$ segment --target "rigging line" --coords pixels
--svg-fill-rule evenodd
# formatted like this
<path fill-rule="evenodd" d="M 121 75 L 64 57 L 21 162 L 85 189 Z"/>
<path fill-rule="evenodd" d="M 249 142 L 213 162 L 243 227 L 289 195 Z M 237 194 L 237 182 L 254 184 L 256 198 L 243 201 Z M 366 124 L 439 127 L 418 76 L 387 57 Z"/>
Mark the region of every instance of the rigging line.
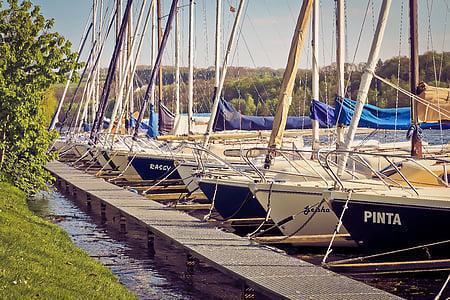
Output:
<path fill-rule="evenodd" d="M 242 23 L 239 27 L 239 33 L 236 42 L 236 47 L 235 47 L 233 56 L 231 61 L 233 65 L 236 57 L 240 39 L 242 38 L 243 41 L 247 51 L 254 66 L 256 67 L 256 64 L 252 55 L 249 48 L 244 35 L 243 33 L 243 29 L 245 22 L 249 17 L 247 13 L 249 2 L 247 2 L 244 11 Z M 266 102 L 261 96 L 257 87 L 253 82 L 252 84 L 257 94 L 259 100 L 260 100 L 265 104 L 267 103 Z M 243 98 L 240 92 L 240 89 L 237 90 L 238 94 L 239 100 Z M 263 83 L 263 88 L 266 94 L 268 94 L 267 90 L 264 84 Z M 240 74 L 239 67 L 237 67 L 238 71 L 238 77 Z M 239 109 L 240 107 L 240 100 L 239 102 Z M 228 0 L 228 4 L 229 3 L 231 2 Z"/>
<path fill-rule="evenodd" d="M 325 66 L 325 51 L 324 30 L 324 25 L 323 27 L 324 22 L 322 21 L 320 23 L 321 39 L 321 43 L 320 47 L 322 51 L 322 61 Z M 325 89 L 323 99 L 325 99 L 325 103 L 329 105 L 328 85 L 327 79 L 327 74 L 328 70 L 326 68 L 324 71 L 324 79 Z M 320 0 L 319 3 L 319 8 L 320 20 L 323 20 L 324 20 L 323 15 L 323 11 L 322 0 Z M 318 63 L 316 63 L 319 69 L 319 74 L 320 72 L 320 67 Z M 319 99 L 320 97 L 320 84 L 319 86 Z"/>
<path fill-rule="evenodd" d="M 242 35 L 243 35 L 242 32 L 243 25 L 246 19 L 249 2 L 245 3 L 244 13 L 242 19 L 241 25 L 239 25 L 239 29 L 238 30 L 239 32 L 236 39 L 236 45 L 234 50 L 233 53 L 230 65 L 234 65 L 235 64 L 235 60 L 236 56 L 238 61 L 239 57 L 238 54 L 239 42 Z M 230 0 L 227 0 L 228 4 L 229 2 L 230 7 L 232 7 Z"/>
<path fill-rule="evenodd" d="M 436 105 L 423 99 L 416 95 L 394 84 L 380 76 L 375 73 L 372 73 L 374 77 L 387 84 L 395 89 L 397 89 L 402 93 L 408 96 L 413 98 L 417 101 L 424 105 L 426 105 L 428 108 L 440 113 L 441 114 L 445 116 L 443 117 L 450 118 L 450 111 L 442 108 L 437 107 L 436 109 Z M 444 110 L 444 112 L 441 111 Z"/>
<path fill-rule="evenodd" d="M 281 39 L 282 35 L 277 22 L 274 22 L 274 26 L 273 27 L 276 32 L 276 35 L 281 44 L 283 44 L 288 50 L 289 46 L 289 43 L 285 40 Z M 264 0 L 264 6 L 267 13 L 267 16 L 272 19 L 273 17 L 273 13 L 269 11 L 267 0 Z"/>
<path fill-rule="evenodd" d="M 444 52 L 444 50 L 446 39 L 447 25 L 448 19 L 448 11 L 449 11 L 448 7 L 448 3 L 446 0 L 445 4 L 446 4 L 445 16 L 444 27 L 444 31 L 442 45 L 442 50 L 439 70 L 438 79 L 439 84 L 441 80 L 442 69 L 443 67 Z"/>
<path fill-rule="evenodd" d="M 356 56 L 358 52 L 364 28 L 367 18 L 370 2 L 372 0 L 368 0 L 364 16 L 361 26 L 357 41 L 356 46 L 351 63 L 354 64 L 356 59 Z M 347 92 L 348 88 L 351 78 L 351 76 L 353 72 L 354 71 L 350 70 L 348 76 L 347 83 L 345 88 L 345 92 Z M 346 41 L 348 40 L 346 37 Z M 347 18 L 347 13 L 346 16 Z M 346 33 L 347 35 L 347 30 Z"/>
<path fill-rule="evenodd" d="M 116 8 L 111 12 L 109 25 L 107 30 L 104 34 L 103 39 L 101 38 L 95 41 L 96 44 L 99 40 L 101 42 L 98 50 L 95 54 L 96 56 L 94 61 L 93 59 L 94 64 L 90 67 L 92 68 L 88 76 L 88 81 L 90 77 L 93 77 L 93 71 L 97 67 L 103 52 L 104 46 L 115 21 L 115 17 L 117 13 L 117 12 Z M 78 124 L 73 124 L 74 121 L 78 122 L 79 114 L 81 111 L 81 106 L 77 113 L 76 119 L 75 120 L 75 116 L 73 116 L 69 127 L 73 126 L 74 125 L 76 128 Z M 86 96 L 87 95 L 86 103 L 91 100 L 90 99 L 91 93 L 87 93 Z M 94 45 L 91 50 L 91 51 L 95 50 L 95 46 L 97 45 Z M 86 83 L 85 90 L 87 87 L 88 83 L 87 81 Z M 105 17 L 104 22 L 106 22 L 107 18 L 106 19 Z M 80 123 L 83 121 L 79 119 Z M 106 27 L 105 25 L 104 28 Z"/>
<path fill-rule="evenodd" d="M 310 67 L 311 47 L 311 43 L 306 43 L 306 67 L 305 74 L 304 87 L 303 108 L 303 115 L 305 114 L 306 110 L 306 100 L 311 94 L 308 95 L 308 76 Z M 306 40 L 311 40 L 312 34 L 312 25 L 311 27 L 308 31 L 308 36 Z M 302 129 L 304 129 L 305 123 L 305 118 L 302 118 Z"/>
<path fill-rule="evenodd" d="M 345 47 L 344 51 L 345 55 L 345 61 L 349 61 L 348 56 L 349 51 L 347 50 L 349 49 L 348 42 L 347 34 L 348 32 L 348 9 L 347 0 L 344 0 L 344 14 L 345 38 Z"/>
<path fill-rule="evenodd" d="M 68 117 L 73 105 L 77 94 L 83 79 L 84 75 L 91 63 L 91 57 L 97 53 L 94 53 L 99 41 L 101 41 L 101 37 L 100 32 L 98 37 L 95 41 L 88 56 L 88 63 L 87 63 L 85 68 L 83 71 L 76 89 L 74 94 L 71 100 L 68 108 L 65 113 L 62 121 L 61 124 L 64 125 Z M 104 18 L 102 26 L 103 28 L 106 27 L 107 18 Z M 68 129 L 69 130 L 72 125 L 72 121 L 74 117 L 72 115 L 72 119 Z M 106 10 L 105 15 L 107 15 L 108 14 L 109 6 L 108 6 Z M 89 31 L 93 28 L 93 23 L 90 24 Z M 63 128 L 60 128 L 60 133 L 62 129 Z M 93 14 L 91 13 L 90 17 Z M 114 13 L 115 15 L 115 10 Z"/>
<path fill-rule="evenodd" d="M 337 68 L 338 68 L 337 63 L 337 54 L 336 52 L 337 42 L 336 38 L 332 38 L 332 42 L 330 60 L 330 64 L 328 65 L 332 65 L 335 60 L 336 62 L 336 72 L 338 71 Z M 330 147 L 332 146 L 333 133 L 332 131 L 328 131 L 326 135 L 327 137 L 327 142 Z M 337 35 L 337 27 L 336 29 L 337 24 L 335 20 L 333 23 L 332 21 L 332 37 L 336 37 Z M 334 1 L 333 10 L 332 14 L 331 19 L 337 14 L 337 1 Z M 328 114 L 326 115 L 327 119 L 327 128 L 330 128 L 331 123 L 329 119 Z M 324 44 L 324 34 L 322 34 L 322 44 Z M 330 90 L 327 91 L 327 96 L 329 97 Z M 331 100 L 327 99 L 327 104 L 330 105 L 329 101 Z M 324 55 L 324 62 L 325 60 L 325 53 Z"/>
<path fill-rule="evenodd" d="M 207 23 L 207 19 L 206 4 L 205 0 L 202 0 L 202 13 L 203 17 L 202 19 L 203 23 L 205 38 L 206 55 L 205 56 L 205 66 L 209 66 L 209 49 L 208 36 Z"/>
<path fill-rule="evenodd" d="M 255 27 L 253 22 L 250 17 L 251 16 L 247 16 L 247 20 L 248 20 L 255 34 L 255 38 L 256 38 L 261 48 L 260 48 L 263 52 L 266 57 L 267 60 L 272 67 L 273 65 L 273 64 L 268 53 L 265 48 L 264 45 L 261 40 L 259 36 L 257 30 L 256 32 L 256 27 Z M 277 76 L 276 78 L 278 79 L 279 83 L 281 83 L 281 81 Z"/>
<path fill-rule="evenodd" d="M 430 46 L 431 47 L 432 57 L 434 76 L 435 80 L 435 83 L 438 87 L 437 74 L 436 63 L 434 50 L 434 46 L 432 32 L 431 21 L 431 17 L 433 6 L 434 1 L 431 1 L 431 5 L 430 6 L 429 0 L 427 0 L 427 23 L 428 37 L 427 47 L 428 51 Z"/>
<path fill-rule="evenodd" d="M 402 46 L 403 36 L 403 28 L 404 6 L 404 0 L 402 0 L 401 3 L 400 17 L 399 36 L 398 60 L 397 71 L 397 85 L 400 86 L 401 63 Z M 396 140 L 397 134 L 397 126 L 398 116 L 399 96 L 399 92 L 400 91 L 396 90 L 395 109 L 394 131 L 394 149 L 397 138 Z M 378 93 L 378 88 L 377 91 Z"/>
<path fill-rule="evenodd" d="M 242 39 L 252 62 L 255 68 L 257 68 L 257 66 L 253 57 L 251 53 L 247 42 L 244 36 L 245 35 L 242 35 Z M 257 94 L 258 98 L 258 100 L 261 100 L 264 104 L 265 102 L 265 101 L 261 96 L 255 83 L 253 81 L 252 83 L 253 87 Z M 265 93 L 268 95 L 268 92 L 265 86 L 264 81 L 262 84 Z"/>
<path fill-rule="evenodd" d="M 432 58 L 434 75 L 436 87 L 440 86 L 439 85 L 437 73 L 436 64 L 435 54 L 433 41 L 431 23 L 431 17 L 434 1 L 431 1 L 431 5 L 430 6 L 429 0 L 427 0 L 428 30 L 429 43 L 427 47 L 431 46 L 432 54 Z M 440 110 L 440 103 L 439 98 L 437 103 L 438 107 L 439 119 L 440 134 L 441 144 L 444 145 L 443 130 L 442 124 L 441 119 L 442 121 Z"/>
<path fill-rule="evenodd" d="M 288 0 L 285 1 L 288 7 L 288 11 L 290 12 L 291 20 L 294 24 L 296 21 L 296 19 L 293 13 L 294 10 L 292 8 Z"/>

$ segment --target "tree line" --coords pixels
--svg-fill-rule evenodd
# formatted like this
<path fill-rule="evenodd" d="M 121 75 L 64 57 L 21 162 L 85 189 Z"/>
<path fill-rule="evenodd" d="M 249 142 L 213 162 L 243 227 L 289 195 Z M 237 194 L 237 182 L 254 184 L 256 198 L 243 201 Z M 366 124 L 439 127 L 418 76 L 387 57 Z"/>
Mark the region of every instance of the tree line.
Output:
<path fill-rule="evenodd" d="M 224 99 L 232 103 L 236 109 L 245 114 L 254 115 L 273 115 L 276 109 L 284 69 L 229 67 L 222 95 Z M 434 86 L 448 87 L 450 80 L 450 52 L 428 52 L 419 56 L 420 80 Z M 194 79 L 194 108 L 196 112 L 208 112 L 211 106 L 215 73 L 213 68 L 200 68 L 195 70 Z M 394 57 L 383 61 L 379 59 L 376 70 L 376 74 L 409 91 L 409 57 Z M 391 108 L 409 106 L 410 101 L 409 97 L 376 79 L 374 79 L 371 86 L 368 99 L 369 103 L 384 108 L 389 107 Z M 291 115 L 308 115 L 311 97 L 311 71 L 300 69 L 297 75 L 290 112 Z M 333 105 L 338 85 L 336 65 L 334 64 L 320 68 L 320 101 Z M 365 67 L 364 63 L 358 64 L 346 64 L 346 97 L 356 99 L 361 77 Z M 164 91 L 162 99 L 165 105 L 169 107 L 174 107 L 175 97 L 175 68 L 166 66 L 163 77 Z M 188 72 L 187 68 L 181 68 L 181 97 L 182 107 L 187 107 L 187 90 Z M 141 83 L 145 83 L 150 76 L 150 70 L 142 66 L 138 71 L 138 77 Z"/>

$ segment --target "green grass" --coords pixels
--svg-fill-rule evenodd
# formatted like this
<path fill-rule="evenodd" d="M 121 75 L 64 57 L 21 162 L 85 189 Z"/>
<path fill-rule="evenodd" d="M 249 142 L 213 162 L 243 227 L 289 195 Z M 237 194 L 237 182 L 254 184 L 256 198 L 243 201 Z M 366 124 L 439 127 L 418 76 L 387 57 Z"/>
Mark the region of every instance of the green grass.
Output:
<path fill-rule="evenodd" d="M 57 226 L 35 215 L 28 209 L 25 194 L 9 184 L 0 183 L 0 299 L 32 299 L 36 298 L 47 299 L 133 299 L 137 298 L 122 285 L 118 281 L 110 270 L 91 258 L 84 252 L 75 246 L 65 232 Z"/>

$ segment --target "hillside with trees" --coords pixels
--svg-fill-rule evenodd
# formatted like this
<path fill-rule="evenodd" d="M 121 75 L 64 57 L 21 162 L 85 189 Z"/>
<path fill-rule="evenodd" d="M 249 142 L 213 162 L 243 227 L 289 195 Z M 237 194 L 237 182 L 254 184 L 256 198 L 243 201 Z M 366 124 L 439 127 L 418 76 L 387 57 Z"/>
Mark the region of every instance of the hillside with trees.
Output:
<path fill-rule="evenodd" d="M 230 102 L 242 113 L 250 115 L 274 115 L 278 101 L 278 96 L 284 69 L 229 67 L 223 93 L 223 98 Z M 431 85 L 448 87 L 450 80 L 450 52 L 438 53 L 429 52 L 419 56 L 420 68 L 420 79 Z M 194 78 L 194 111 L 201 113 L 210 111 L 214 81 L 214 68 L 196 68 Z M 387 60 L 378 62 L 377 74 L 395 84 L 399 84 L 403 88 L 409 90 L 409 57 L 394 57 Z M 290 113 L 292 115 L 309 115 L 309 105 L 311 97 L 311 70 L 300 69 L 297 76 Z M 409 106 L 409 98 L 377 80 L 374 80 L 369 93 L 369 103 L 382 107 L 394 107 Z M 337 85 L 336 64 L 320 68 L 320 100 L 333 106 Z M 364 70 L 364 63 L 346 65 L 347 89 L 347 97 L 355 99 L 359 87 L 361 75 Z M 164 88 L 163 95 L 163 103 L 173 110 L 175 101 L 175 67 L 165 67 L 163 77 Z M 135 93 L 135 98 L 138 106 L 145 90 L 145 86 L 151 71 L 147 66 L 140 66 L 137 71 L 135 86 L 144 86 L 140 91 Z M 188 68 L 181 68 L 181 93 L 182 111 L 186 112 L 187 96 Z M 62 86 L 56 90 L 58 98 L 62 92 Z M 73 93 L 73 88 L 68 94 L 69 99 Z M 78 95 L 75 102 L 77 102 L 80 95 Z M 76 111 L 76 105 L 72 112 Z"/>

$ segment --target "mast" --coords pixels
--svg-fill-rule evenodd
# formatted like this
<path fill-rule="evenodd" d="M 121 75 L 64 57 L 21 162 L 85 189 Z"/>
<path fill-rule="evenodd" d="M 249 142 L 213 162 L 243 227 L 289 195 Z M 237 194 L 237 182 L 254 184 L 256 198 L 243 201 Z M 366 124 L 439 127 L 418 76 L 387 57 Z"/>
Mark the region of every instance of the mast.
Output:
<path fill-rule="evenodd" d="M 291 44 L 287 65 L 283 77 L 283 79 L 279 96 L 279 101 L 276 114 L 274 119 L 273 126 L 269 142 L 269 148 L 274 149 L 281 146 L 287 119 L 290 104 L 291 104 L 293 90 L 296 76 L 306 35 L 309 18 L 314 0 L 304 0 L 299 14 L 293 38 Z M 270 150 L 266 157 L 265 168 L 269 168 L 272 157 L 271 151 Z"/>
<path fill-rule="evenodd" d="M 208 124 L 203 146 L 208 146 L 210 136 L 213 130 L 215 119 L 217 112 L 220 99 L 220 95 L 223 87 L 227 71 L 229 58 L 231 51 L 234 46 L 235 38 L 240 21 L 245 4 L 247 0 L 241 0 L 236 15 L 231 32 L 229 40 L 222 67 L 222 74 L 220 75 L 220 79 L 217 91 L 214 95 L 214 100 L 211 112 L 211 115 Z"/>
<path fill-rule="evenodd" d="M 175 75 L 175 119 L 173 131 L 175 134 L 178 130 L 180 118 L 180 17 L 179 10 L 177 7 L 175 18 L 175 68 L 176 66 Z"/>
<path fill-rule="evenodd" d="M 95 117 L 93 127 L 90 136 L 90 140 L 96 144 L 98 138 L 97 134 L 100 130 L 103 120 L 110 92 L 112 82 L 117 65 L 118 60 L 123 44 L 126 28 L 128 18 L 133 0 L 128 0 L 119 33 L 119 36 L 116 42 L 111 60 L 109 66 L 108 71 L 102 93 L 98 108 Z"/>
<path fill-rule="evenodd" d="M 157 3 L 152 6 L 152 16 L 151 37 L 151 67 L 155 66 L 157 51 L 158 51 L 157 32 L 158 21 L 157 16 Z M 156 88 L 152 87 L 150 99 L 150 113 L 149 117 L 150 123 L 149 125 L 152 126 L 153 122 L 152 123 L 155 103 L 155 89 Z M 158 2 L 158 0 L 154 1 Z"/>
<path fill-rule="evenodd" d="M 133 64 L 132 56 L 135 46 L 137 39 L 133 38 L 129 42 L 127 46 L 127 52 L 126 63 L 124 67 L 125 72 L 129 76 L 123 76 L 119 82 L 119 92 L 115 101 L 111 116 L 111 120 L 107 130 L 108 133 L 111 133 L 114 126 L 118 111 L 122 111 L 124 103 L 124 92 L 127 88 L 132 86 L 133 79 L 131 75 L 131 68 Z M 143 0 L 141 5 L 136 27 L 135 31 L 137 32 L 141 26 L 147 0 Z M 129 29 L 131 27 L 130 18 L 126 21 Z M 128 29 L 128 37 L 132 35 L 132 32 Z M 118 123 L 122 122 L 119 118 Z M 131 94 L 130 97 L 130 101 L 132 101 Z M 131 10 L 130 15 L 131 17 Z"/>
<path fill-rule="evenodd" d="M 217 0 L 216 7 L 216 22 L 215 43 L 215 78 L 214 93 L 216 93 L 219 86 L 220 80 L 220 59 L 221 53 L 220 55 L 221 49 L 220 45 L 221 37 L 221 22 L 222 4 L 222 0 Z"/>
<path fill-rule="evenodd" d="M 155 0 L 151 0 L 149 9 L 146 16 L 140 36 L 137 29 L 141 26 L 136 26 L 135 32 L 133 40 L 139 38 L 139 43 L 136 50 L 136 55 L 132 61 L 132 65 L 130 73 L 130 81 L 133 82 L 136 74 L 136 70 L 140 55 L 143 47 L 144 41 L 149 23 L 154 12 L 154 8 L 156 5 Z M 128 85 L 124 93 L 124 97 L 125 97 L 123 102 L 127 105 L 131 99 L 131 95 L 134 91 L 133 85 Z M 122 110 L 118 118 L 119 121 L 117 126 L 117 130 L 120 131 L 121 126 L 123 125 L 121 121 L 123 116 L 126 111 Z M 138 19 L 138 25 L 140 22 Z"/>
<path fill-rule="evenodd" d="M 121 22 L 122 8 L 122 0 L 116 0 L 116 28 L 115 26 L 116 31 L 115 40 L 117 40 L 119 36 Z M 118 65 L 116 69 L 115 80 L 115 98 L 118 99 L 119 91 L 119 87 L 121 80 L 122 76 L 121 59 L 120 57 L 119 60 Z"/>
<path fill-rule="evenodd" d="M 189 58 L 189 64 L 188 87 L 188 134 L 192 134 L 193 110 L 193 92 L 194 88 L 193 84 L 194 72 L 194 18 L 194 12 L 195 4 L 194 0 L 190 0 L 189 9 L 189 49 L 188 54 Z"/>
<path fill-rule="evenodd" d="M 158 32 L 158 49 L 162 48 L 161 47 L 162 41 L 162 8 L 161 1 L 163 0 L 157 0 L 157 12 Z M 159 69 L 159 83 L 158 104 L 162 103 L 163 93 L 163 71 L 162 64 L 160 64 Z M 159 104 L 157 109 L 161 109 Z"/>
<path fill-rule="evenodd" d="M 127 38 L 128 36 L 127 46 L 128 44 L 127 51 L 127 56 L 130 61 L 131 66 L 133 63 L 133 44 L 135 40 L 135 35 L 133 35 L 133 11 L 131 11 L 129 16 L 128 23 L 128 33 Z M 134 93 L 130 93 L 130 99 L 128 107 L 129 113 L 127 117 L 127 118 L 133 113 L 134 109 Z M 131 87 L 131 90 L 133 90 L 134 84 L 133 80 L 131 77 L 131 71 L 132 70 L 128 69 L 127 76 L 128 80 L 127 85 Z M 139 26 L 137 26 L 135 31 L 137 32 Z M 118 121 L 121 122 L 121 120 Z M 147 1 L 142 1 L 145 2 Z"/>
<path fill-rule="evenodd" d="M 98 14 L 99 14 L 98 30 L 97 37 L 98 41 L 96 47 L 98 52 L 100 48 L 100 44 L 101 36 L 103 28 L 102 29 L 103 19 L 103 0 L 97 0 L 100 1 L 100 6 L 97 2 L 97 5 L 99 5 L 99 10 Z M 94 106 L 95 108 L 94 113 L 95 113 L 98 106 L 100 93 L 100 75 L 101 69 L 99 65 L 96 70 L 95 83 L 95 97 Z"/>
<path fill-rule="evenodd" d="M 345 2 L 344 0 L 337 0 L 337 13 L 336 24 L 337 42 L 336 55 L 337 59 L 338 81 L 338 86 L 337 95 L 342 98 L 345 97 L 345 6 L 344 8 Z M 338 123 L 336 129 L 337 140 L 336 143 L 336 148 L 339 149 L 342 145 L 344 140 L 345 128 L 342 124 Z"/>
<path fill-rule="evenodd" d="M 93 69 L 94 74 L 93 79 L 91 82 L 90 89 L 92 89 L 92 102 L 91 100 L 92 121 L 93 121 L 95 117 L 94 116 L 96 112 L 97 92 L 97 71 L 98 67 L 94 67 L 94 71 Z M 98 2 L 97 0 L 93 0 L 93 8 L 92 25 L 93 23 L 92 40 L 92 44 L 94 48 L 95 46 L 95 51 L 98 52 L 98 48 L 96 44 L 97 34 L 97 22 L 98 6 Z"/>
<path fill-rule="evenodd" d="M 313 47 L 312 56 L 312 98 L 317 101 L 319 101 L 319 39 L 319 0 L 314 1 L 312 24 L 313 22 L 312 35 L 312 49 Z M 316 151 L 319 147 L 319 121 L 312 118 L 312 149 Z"/>
<path fill-rule="evenodd" d="M 70 70 L 69 74 L 63 93 L 59 102 L 57 108 L 52 117 L 52 119 L 49 128 L 50 131 L 54 129 L 55 129 L 57 121 L 58 123 L 59 121 L 59 115 L 63 106 L 67 92 L 71 82 L 76 66 Z M 83 50 L 86 42 L 88 38 L 89 34 L 92 29 L 92 24 L 93 23 L 89 22 L 90 16 L 89 16 L 84 29 L 79 45 L 77 52 L 77 57 L 76 64 L 78 64 Z M 81 82 L 81 77 L 80 80 Z"/>
<path fill-rule="evenodd" d="M 161 41 L 161 45 L 158 52 L 154 66 L 153 66 L 151 75 L 147 89 L 144 98 L 143 102 L 141 106 L 138 119 L 135 125 L 134 134 L 133 133 L 135 139 L 138 134 L 138 130 L 143 118 L 145 110 L 149 101 L 151 92 L 155 84 L 156 77 L 161 64 L 163 55 L 165 50 L 169 35 L 171 30 L 174 17 L 177 8 L 178 0 L 173 0 L 167 22 L 163 37 Z"/>
<path fill-rule="evenodd" d="M 368 93 L 376 66 L 380 51 L 391 4 L 392 0 L 383 0 L 380 12 L 377 26 L 371 47 L 368 60 L 366 65 L 366 69 L 361 78 L 354 114 L 349 127 L 344 144 L 342 149 L 345 151 L 349 151 L 353 142 L 361 115 L 366 102 Z M 340 157 L 338 164 L 338 175 L 341 175 L 347 163 L 348 154 L 345 154 Z"/>
<path fill-rule="evenodd" d="M 417 0 L 409 0 L 410 29 L 410 85 L 411 93 L 415 95 L 417 94 L 417 88 L 419 81 L 419 69 L 418 46 L 418 9 Z M 411 124 L 415 126 L 411 141 L 411 156 L 419 158 L 423 157 L 422 148 L 422 142 L 420 138 L 418 133 L 419 129 L 419 124 L 417 106 L 417 101 L 411 97 Z"/>

